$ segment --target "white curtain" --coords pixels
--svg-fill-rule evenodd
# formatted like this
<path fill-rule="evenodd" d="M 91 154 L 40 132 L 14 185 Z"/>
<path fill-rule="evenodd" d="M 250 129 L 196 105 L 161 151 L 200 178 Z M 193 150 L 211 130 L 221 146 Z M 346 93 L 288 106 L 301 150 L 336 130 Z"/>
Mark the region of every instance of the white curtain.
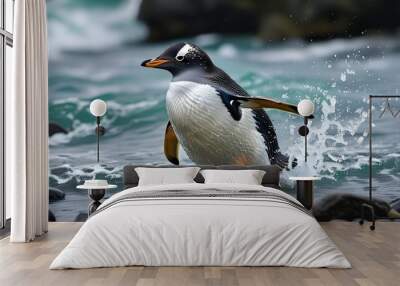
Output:
<path fill-rule="evenodd" d="M 6 99 L 6 164 L 7 168 L 6 179 L 6 185 L 11 191 L 11 231 L 10 242 L 27 242 L 32 240 L 46 232 L 48 228 L 48 74 L 46 0 L 19 0 L 15 3 L 14 36 L 14 50 L 13 91 L 11 97 Z"/>

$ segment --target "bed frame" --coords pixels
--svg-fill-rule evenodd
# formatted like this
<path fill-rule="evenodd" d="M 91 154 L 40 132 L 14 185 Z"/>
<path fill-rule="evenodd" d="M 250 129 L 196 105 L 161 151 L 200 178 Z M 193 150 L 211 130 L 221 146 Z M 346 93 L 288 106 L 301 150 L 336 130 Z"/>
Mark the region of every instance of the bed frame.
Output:
<path fill-rule="evenodd" d="M 210 169 L 233 170 L 245 170 L 249 169 L 264 170 L 266 173 L 263 178 L 262 183 L 263 186 L 275 188 L 280 190 L 280 173 L 281 169 L 278 167 L 273 165 L 263 166 L 229 166 L 226 165 L 222 166 L 197 166 L 203 169 Z M 138 185 L 139 177 L 135 170 L 136 167 L 164 168 L 176 168 L 189 167 L 187 166 L 161 165 L 128 165 L 124 167 L 123 174 L 123 183 L 124 189 L 135 187 Z M 204 183 L 204 179 L 200 173 L 193 179 L 198 183 Z"/>

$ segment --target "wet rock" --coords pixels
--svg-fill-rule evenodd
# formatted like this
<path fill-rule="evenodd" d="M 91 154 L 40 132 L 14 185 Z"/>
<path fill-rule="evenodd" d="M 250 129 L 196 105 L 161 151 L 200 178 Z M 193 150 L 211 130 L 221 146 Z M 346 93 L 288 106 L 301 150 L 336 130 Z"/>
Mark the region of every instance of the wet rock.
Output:
<path fill-rule="evenodd" d="M 76 222 L 85 222 L 87 220 L 88 216 L 87 212 L 80 212 L 76 217 L 74 220 Z"/>
<path fill-rule="evenodd" d="M 66 181 L 59 183 L 56 179 L 52 178 L 49 179 L 49 183 L 51 187 L 56 187 L 65 190 L 75 190 L 77 185 L 80 183 L 76 177 L 71 177 L 66 180 Z M 60 177 L 64 180 L 63 176 Z"/>
<path fill-rule="evenodd" d="M 51 175 L 49 178 L 49 184 L 51 187 L 58 188 L 65 190 L 74 190 L 79 183 L 79 182 L 76 176 L 73 176 L 73 171 L 71 167 L 67 166 L 60 166 L 58 167 L 52 168 L 50 171 Z"/>
<path fill-rule="evenodd" d="M 89 174 L 93 172 L 95 170 L 93 168 L 85 167 L 83 167 L 82 170 L 84 173 L 88 173 Z"/>
<path fill-rule="evenodd" d="M 48 221 L 50 222 L 54 222 L 56 221 L 56 217 L 55 216 L 51 210 L 49 210 L 48 213 Z"/>
<path fill-rule="evenodd" d="M 369 203 L 369 199 L 367 197 L 351 194 L 347 194 L 337 193 L 335 194 L 327 195 L 319 200 L 314 204 L 313 211 L 314 215 L 318 221 L 328 221 L 334 219 L 342 219 L 350 221 L 361 217 L 361 205 L 364 203 Z M 382 200 L 374 198 L 371 204 L 374 208 L 376 217 L 392 217 L 390 218 L 400 217 L 400 214 L 394 210 L 392 208 L 388 203 Z M 367 219 L 371 219 L 370 214 L 367 210 L 365 213 Z"/>
<path fill-rule="evenodd" d="M 391 201 L 391 203 L 390 204 L 393 209 L 399 212 L 400 212 L 400 198 L 396 198 L 395 200 Z"/>
<path fill-rule="evenodd" d="M 51 174 L 52 174 L 57 176 L 62 175 L 69 172 L 72 172 L 72 169 L 69 167 L 64 166 L 61 166 L 57 167 L 51 169 Z"/>
<path fill-rule="evenodd" d="M 65 193 L 62 191 L 56 188 L 49 188 L 49 202 L 54 202 L 65 199 Z"/>
<path fill-rule="evenodd" d="M 49 136 L 51 136 L 55 134 L 60 133 L 67 134 L 68 132 L 68 131 L 56 123 L 50 122 L 49 125 Z"/>

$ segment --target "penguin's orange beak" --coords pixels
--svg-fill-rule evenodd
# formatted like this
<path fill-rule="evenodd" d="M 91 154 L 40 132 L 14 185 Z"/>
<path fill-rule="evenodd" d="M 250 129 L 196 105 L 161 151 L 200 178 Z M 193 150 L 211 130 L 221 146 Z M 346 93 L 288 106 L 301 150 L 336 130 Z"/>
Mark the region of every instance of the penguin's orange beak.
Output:
<path fill-rule="evenodd" d="M 163 64 L 167 63 L 170 61 L 165 59 L 160 58 L 156 58 L 154 59 L 144 60 L 146 61 L 142 62 L 141 66 L 153 68 L 156 68 Z"/>

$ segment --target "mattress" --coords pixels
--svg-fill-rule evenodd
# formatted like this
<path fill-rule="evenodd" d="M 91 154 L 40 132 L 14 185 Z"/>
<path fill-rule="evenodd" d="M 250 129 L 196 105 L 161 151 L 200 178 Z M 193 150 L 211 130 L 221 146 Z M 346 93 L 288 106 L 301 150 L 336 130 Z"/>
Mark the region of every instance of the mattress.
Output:
<path fill-rule="evenodd" d="M 151 266 L 279 266 L 349 268 L 350 264 L 340 251 L 309 212 L 294 198 L 279 190 L 263 186 L 230 184 L 194 184 L 165 185 L 134 187 L 123 191 L 107 199 L 81 228 L 72 240 L 51 264 L 50 269 L 110 267 L 138 265 Z"/>

